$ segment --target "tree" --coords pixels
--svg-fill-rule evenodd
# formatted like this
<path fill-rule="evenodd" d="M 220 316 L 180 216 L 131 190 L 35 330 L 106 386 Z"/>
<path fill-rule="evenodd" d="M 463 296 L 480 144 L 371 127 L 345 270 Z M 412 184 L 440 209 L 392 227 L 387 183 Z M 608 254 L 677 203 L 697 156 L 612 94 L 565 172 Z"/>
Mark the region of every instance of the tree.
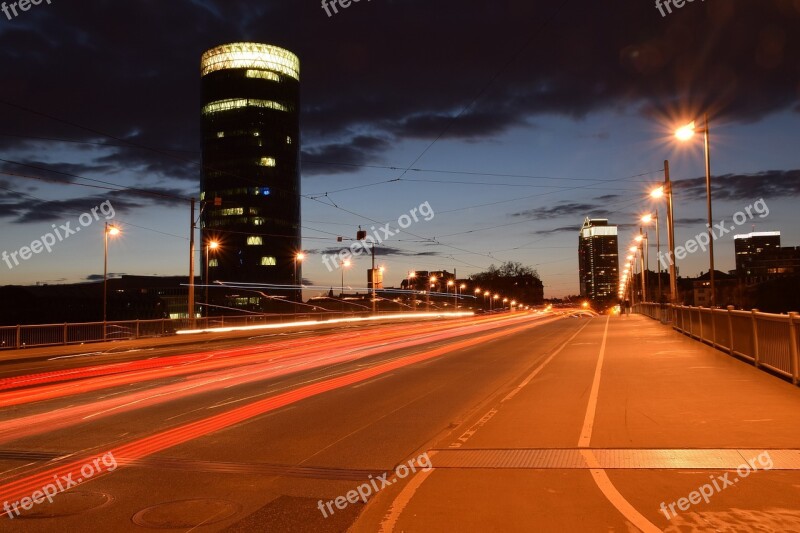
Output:
<path fill-rule="evenodd" d="M 533 268 L 525 266 L 518 262 L 507 261 L 498 268 L 493 263 L 485 272 L 481 272 L 472 276 L 472 280 L 480 287 L 494 292 L 498 292 L 510 298 L 533 305 L 540 305 L 543 300 L 543 285 L 537 271 Z"/>

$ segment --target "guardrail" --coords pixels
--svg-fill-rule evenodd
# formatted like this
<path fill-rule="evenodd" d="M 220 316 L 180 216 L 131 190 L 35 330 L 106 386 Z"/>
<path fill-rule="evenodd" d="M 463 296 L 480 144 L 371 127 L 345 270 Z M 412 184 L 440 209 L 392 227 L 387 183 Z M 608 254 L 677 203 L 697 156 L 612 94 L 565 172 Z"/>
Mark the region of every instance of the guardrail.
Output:
<path fill-rule="evenodd" d="M 0 350 L 42 346 L 63 345 L 159 337 L 173 335 L 179 330 L 258 325 L 289 322 L 299 320 L 321 320 L 337 317 L 369 316 L 369 312 L 316 312 L 301 314 L 275 314 L 208 317 L 192 319 L 167 319 L 102 322 L 34 325 L 0 326 Z"/>
<path fill-rule="evenodd" d="M 671 323 L 673 328 L 691 337 L 729 354 L 749 361 L 759 368 L 764 368 L 792 380 L 795 385 L 800 381 L 800 336 L 797 331 L 800 326 L 800 314 L 793 312 L 787 315 L 763 313 L 756 310 L 748 311 L 734 310 L 733 306 L 726 309 L 716 309 L 649 303 L 635 305 L 635 311 L 666 324 Z"/>

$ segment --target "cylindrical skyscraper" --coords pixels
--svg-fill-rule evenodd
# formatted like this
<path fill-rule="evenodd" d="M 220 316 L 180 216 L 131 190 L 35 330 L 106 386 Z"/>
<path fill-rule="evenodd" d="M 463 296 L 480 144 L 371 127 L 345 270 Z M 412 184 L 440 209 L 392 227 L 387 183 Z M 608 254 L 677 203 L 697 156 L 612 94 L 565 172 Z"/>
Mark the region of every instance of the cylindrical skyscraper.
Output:
<path fill-rule="evenodd" d="M 202 92 L 202 163 L 201 198 L 203 202 L 201 239 L 205 272 L 207 242 L 218 241 L 220 246 L 208 255 L 208 278 L 212 281 L 246 282 L 291 285 L 302 279 L 296 257 L 301 245 L 299 150 L 299 61 L 296 55 L 280 47 L 255 43 L 232 43 L 213 48 L 204 53 L 201 60 Z M 242 293 L 236 307 L 250 307 L 259 299 L 252 293 Z M 297 292 L 281 291 L 288 299 L 296 296 Z"/>

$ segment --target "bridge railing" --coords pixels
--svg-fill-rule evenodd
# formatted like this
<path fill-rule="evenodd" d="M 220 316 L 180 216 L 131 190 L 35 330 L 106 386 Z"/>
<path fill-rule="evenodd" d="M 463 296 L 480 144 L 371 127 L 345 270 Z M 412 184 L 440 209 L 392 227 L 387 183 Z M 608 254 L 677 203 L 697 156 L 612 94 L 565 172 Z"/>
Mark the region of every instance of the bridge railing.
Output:
<path fill-rule="evenodd" d="M 263 325 L 305 320 L 319 321 L 334 318 L 343 318 L 369 315 L 369 312 L 338 312 L 333 311 L 296 314 L 270 314 L 204 317 L 192 320 L 187 318 L 97 322 L 7 326 L 0 326 L 0 350 L 45 346 L 75 344 L 159 337 L 173 335 L 179 330 Z"/>
<path fill-rule="evenodd" d="M 737 357 L 750 361 L 757 367 L 764 368 L 792 380 L 795 385 L 800 381 L 800 336 L 797 331 L 800 327 L 800 315 L 794 312 L 787 314 L 776 314 L 764 313 L 757 310 L 748 311 L 736 310 L 732 307 L 724 309 L 717 308 L 713 309 L 687 306 L 675 306 L 653 303 L 644 303 L 635 305 L 636 312 L 660 321 L 693 338 Z"/>

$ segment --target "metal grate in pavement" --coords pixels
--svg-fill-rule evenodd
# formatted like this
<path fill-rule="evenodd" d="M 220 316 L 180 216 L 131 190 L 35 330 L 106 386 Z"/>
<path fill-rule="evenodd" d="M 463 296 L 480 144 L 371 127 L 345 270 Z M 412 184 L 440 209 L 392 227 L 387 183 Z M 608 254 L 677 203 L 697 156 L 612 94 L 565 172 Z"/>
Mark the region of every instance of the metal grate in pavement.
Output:
<path fill-rule="evenodd" d="M 772 469 L 783 470 L 800 470 L 800 450 L 794 449 L 581 449 L 464 449 L 458 450 L 444 449 L 430 455 L 434 468 L 539 469 L 587 469 L 591 468 L 612 469 L 715 469 L 732 470 L 753 459 L 760 470 L 772 464 Z M 758 456 L 767 452 L 769 457 L 762 455 L 763 465 L 759 462 Z M 593 455 L 596 462 L 591 464 L 586 460 Z"/>

